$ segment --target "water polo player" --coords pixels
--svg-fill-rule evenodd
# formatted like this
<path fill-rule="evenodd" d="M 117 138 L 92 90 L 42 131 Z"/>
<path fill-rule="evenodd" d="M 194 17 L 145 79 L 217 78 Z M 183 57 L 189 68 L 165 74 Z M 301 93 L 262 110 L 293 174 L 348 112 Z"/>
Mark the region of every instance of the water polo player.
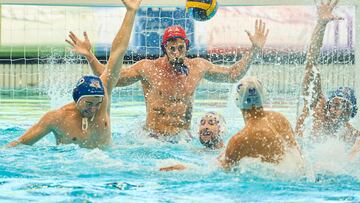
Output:
<path fill-rule="evenodd" d="M 306 59 L 305 73 L 302 92 L 304 104 L 302 108 L 302 112 L 298 119 L 296 127 L 296 134 L 303 136 L 305 129 L 310 129 L 312 130 L 308 133 L 314 136 L 334 136 L 352 144 L 360 136 L 360 132 L 353 127 L 348 121 L 355 116 L 357 112 L 357 100 L 353 89 L 349 87 L 340 87 L 331 93 L 327 101 L 322 89 L 320 73 L 315 64 L 320 53 L 320 49 L 322 46 L 326 26 L 330 21 L 343 19 L 333 15 L 332 12 L 338 2 L 339 1 L 328 1 L 328 3 L 322 3 L 317 6 L 318 10 L 318 19 L 314 30 L 312 36 Z"/>
<path fill-rule="evenodd" d="M 200 143 L 204 146 L 209 149 L 219 149 L 224 147 L 224 145 L 223 138 L 227 131 L 226 123 L 224 118 L 219 114 L 214 112 L 208 112 L 201 118 L 200 122 L 199 131 L 198 131 Z"/>
<path fill-rule="evenodd" d="M 195 89 L 203 78 L 215 82 L 227 82 L 234 83 L 240 80 L 246 73 L 249 68 L 254 55 L 263 48 L 268 34 L 265 25 L 261 20 L 257 20 L 255 24 L 255 32 L 253 35 L 247 32 L 252 45 L 251 49 L 245 53 L 240 61 L 229 67 L 222 67 L 214 64 L 202 58 L 197 58 L 191 59 L 186 57 L 191 44 L 187 37 L 184 29 L 179 26 L 170 26 L 165 30 L 162 38 L 161 47 L 164 53 L 164 56 L 154 60 L 145 59 L 140 61 L 128 68 L 121 70 L 118 86 L 128 86 L 140 80 L 143 88 L 147 112 L 146 125 L 145 127 L 151 136 L 157 138 L 166 136 L 167 137 L 182 134 L 188 135 L 191 123 L 194 95 Z M 80 40 L 71 32 L 70 37 L 73 41 L 74 50 L 83 55 L 87 58 L 95 74 L 100 75 L 106 67 L 99 62 L 91 51 L 90 42 L 85 34 L 85 41 Z M 84 54 L 84 50 L 89 50 L 85 53 Z"/>
<path fill-rule="evenodd" d="M 277 164 L 281 162 L 286 153 L 292 150 L 296 152 L 296 160 L 302 160 L 300 151 L 294 136 L 292 128 L 289 122 L 281 113 L 270 111 L 266 111 L 263 109 L 264 101 L 264 90 L 261 82 L 254 77 L 249 77 L 241 80 L 237 88 L 236 100 L 235 101 L 237 106 L 241 111 L 245 122 L 245 126 L 231 138 L 227 145 L 225 152 L 225 157 L 221 160 L 223 167 L 227 169 L 230 168 L 242 159 L 246 157 L 255 158 L 259 158 L 264 162 L 274 163 Z"/>
<path fill-rule="evenodd" d="M 51 132 L 55 135 L 57 144 L 68 144 L 72 143 L 77 144 L 82 147 L 91 148 L 101 148 L 110 145 L 112 140 L 110 121 L 110 103 L 111 92 L 118 80 L 120 69 L 123 63 L 123 58 L 127 48 L 135 18 L 136 12 L 140 4 L 141 0 L 131 0 L 127 1 L 123 1 L 127 9 L 126 14 L 120 29 L 114 39 L 109 60 L 108 65 L 100 77 L 94 76 L 84 76 L 78 82 L 73 92 L 74 102 L 68 104 L 56 110 L 48 112 L 41 118 L 39 122 L 34 125 L 29 129 L 19 138 L 15 141 L 11 142 L 8 146 L 15 146 L 19 144 L 25 144 L 32 145 Z"/>

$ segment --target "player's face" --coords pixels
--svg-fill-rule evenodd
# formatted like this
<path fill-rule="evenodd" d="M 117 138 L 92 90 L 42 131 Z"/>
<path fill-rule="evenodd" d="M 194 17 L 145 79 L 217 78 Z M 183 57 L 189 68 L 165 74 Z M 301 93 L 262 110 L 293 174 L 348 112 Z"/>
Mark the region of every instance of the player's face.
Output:
<path fill-rule="evenodd" d="M 80 99 L 77 106 L 82 116 L 88 118 L 92 118 L 99 109 L 103 101 L 103 98 L 101 97 L 96 96 L 93 96 L 89 97 L 84 97 Z"/>
<path fill-rule="evenodd" d="M 200 122 L 199 133 L 199 139 L 200 139 L 202 143 L 216 143 L 220 137 L 220 127 L 219 120 L 214 116 L 206 116 L 202 118 Z"/>
<path fill-rule="evenodd" d="M 351 111 L 351 104 L 347 101 L 343 99 L 339 98 L 333 98 L 329 103 L 329 112 L 331 119 L 338 122 L 343 121 L 348 121 L 350 117 Z"/>
<path fill-rule="evenodd" d="M 171 64 L 172 63 L 183 63 L 186 55 L 187 50 L 186 49 L 186 45 L 185 40 L 180 38 L 175 38 L 177 39 L 171 40 L 165 45 L 165 47 L 166 53 Z"/>

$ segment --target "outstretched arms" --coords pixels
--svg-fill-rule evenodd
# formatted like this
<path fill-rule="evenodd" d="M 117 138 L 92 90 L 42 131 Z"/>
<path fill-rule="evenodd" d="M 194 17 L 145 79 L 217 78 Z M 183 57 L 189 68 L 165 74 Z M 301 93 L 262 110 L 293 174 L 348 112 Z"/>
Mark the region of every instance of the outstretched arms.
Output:
<path fill-rule="evenodd" d="M 52 122 L 54 119 L 54 112 L 49 112 L 43 116 L 38 123 L 37 123 L 30 128 L 20 137 L 16 140 L 8 144 L 7 147 L 12 147 L 16 146 L 20 144 L 32 145 L 38 141 L 46 135 L 51 132 L 52 126 Z"/>
<path fill-rule="evenodd" d="M 266 41 L 269 31 L 266 27 L 264 22 L 261 20 L 256 20 L 255 25 L 255 32 L 253 36 L 249 31 L 246 31 L 251 42 L 252 46 L 250 50 L 245 53 L 241 60 L 233 65 L 229 68 L 227 68 L 215 65 L 203 59 L 202 67 L 209 67 L 205 75 L 205 79 L 216 82 L 236 82 L 244 76 L 249 68 L 254 55 L 262 49 Z"/>

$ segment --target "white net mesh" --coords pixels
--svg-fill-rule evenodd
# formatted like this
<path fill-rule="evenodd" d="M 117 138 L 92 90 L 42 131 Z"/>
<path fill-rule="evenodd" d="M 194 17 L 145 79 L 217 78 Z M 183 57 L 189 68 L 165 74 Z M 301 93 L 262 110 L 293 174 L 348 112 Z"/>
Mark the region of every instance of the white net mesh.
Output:
<path fill-rule="evenodd" d="M 305 54 L 316 19 L 316 12 L 313 6 L 240 7 L 221 7 L 213 19 L 207 22 L 195 22 L 187 16 L 184 8 L 144 8 L 139 11 L 130 46 L 125 60 L 126 67 L 143 58 L 155 58 L 161 55 L 160 42 L 163 31 L 167 26 L 177 24 L 185 27 L 191 42 L 189 57 L 204 57 L 215 63 L 227 66 L 232 64 L 241 58 L 242 53 L 251 46 L 250 42 L 244 30 L 254 31 L 254 25 L 255 19 L 261 18 L 266 22 L 270 32 L 264 52 L 255 59 L 248 74 L 258 77 L 264 84 L 269 93 L 269 105 L 275 106 L 279 104 L 295 108 L 301 86 L 304 69 Z M 33 98 L 51 97 L 52 101 L 51 106 L 58 106 L 71 100 L 70 92 L 80 75 L 91 73 L 85 58 L 73 54 L 65 42 L 68 32 L 72 31 L 82 38 L 82 31 L 87 31 L 95 49 L 95 53 L 101 62 L 105 63 L 108 58 L 111 42 L 120 25 L 125 12 L 124 8 L 98 7 L 37 6 L 3 5 L 1 9 L 0 88 L 0 102 L 7 102 L 12 99 L 25 98 L 29 101 Z M 322 75 L 323 89 L 328 91 L 339 86 L 355 87 L 355 68 L 354 49 L 355 33 L 355 6 L 340 6 L 336 11 L 336 15 L 343 16 L 345 20 L 329 24 L 325 35 L 324 44 L 319 67 Z M 208 102 L 214 100 L 220 106 L 227 104 L 228 95 L 232 88 L 233 84 L 219 84 L 203 80 L 197 90 L 196 95 L 196 101 L 200 103 L 204 100 Z M 114 96 L 114 101 L 143 101 L 142 91 L 140 82 L 130 86 L 116 89 Z"/>

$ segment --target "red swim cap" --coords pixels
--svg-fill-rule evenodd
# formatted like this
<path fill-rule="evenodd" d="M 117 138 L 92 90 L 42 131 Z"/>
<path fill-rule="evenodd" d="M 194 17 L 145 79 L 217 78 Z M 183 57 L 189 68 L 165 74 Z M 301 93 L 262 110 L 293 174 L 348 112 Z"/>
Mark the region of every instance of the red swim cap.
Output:
<path fill-rule="evenodd" d="M 176 25 L 172 26 L 171 26 L 165 29 L 164 34 L 162 40 L 162 46 L 164 46 L 170 38 L 171 39 L 176 38 L 180 38 L 184 39 L 187 46 L 188 48 L 189 46 L 189 40 L 187 38 L 185 30 L 180 26 Z"/>

